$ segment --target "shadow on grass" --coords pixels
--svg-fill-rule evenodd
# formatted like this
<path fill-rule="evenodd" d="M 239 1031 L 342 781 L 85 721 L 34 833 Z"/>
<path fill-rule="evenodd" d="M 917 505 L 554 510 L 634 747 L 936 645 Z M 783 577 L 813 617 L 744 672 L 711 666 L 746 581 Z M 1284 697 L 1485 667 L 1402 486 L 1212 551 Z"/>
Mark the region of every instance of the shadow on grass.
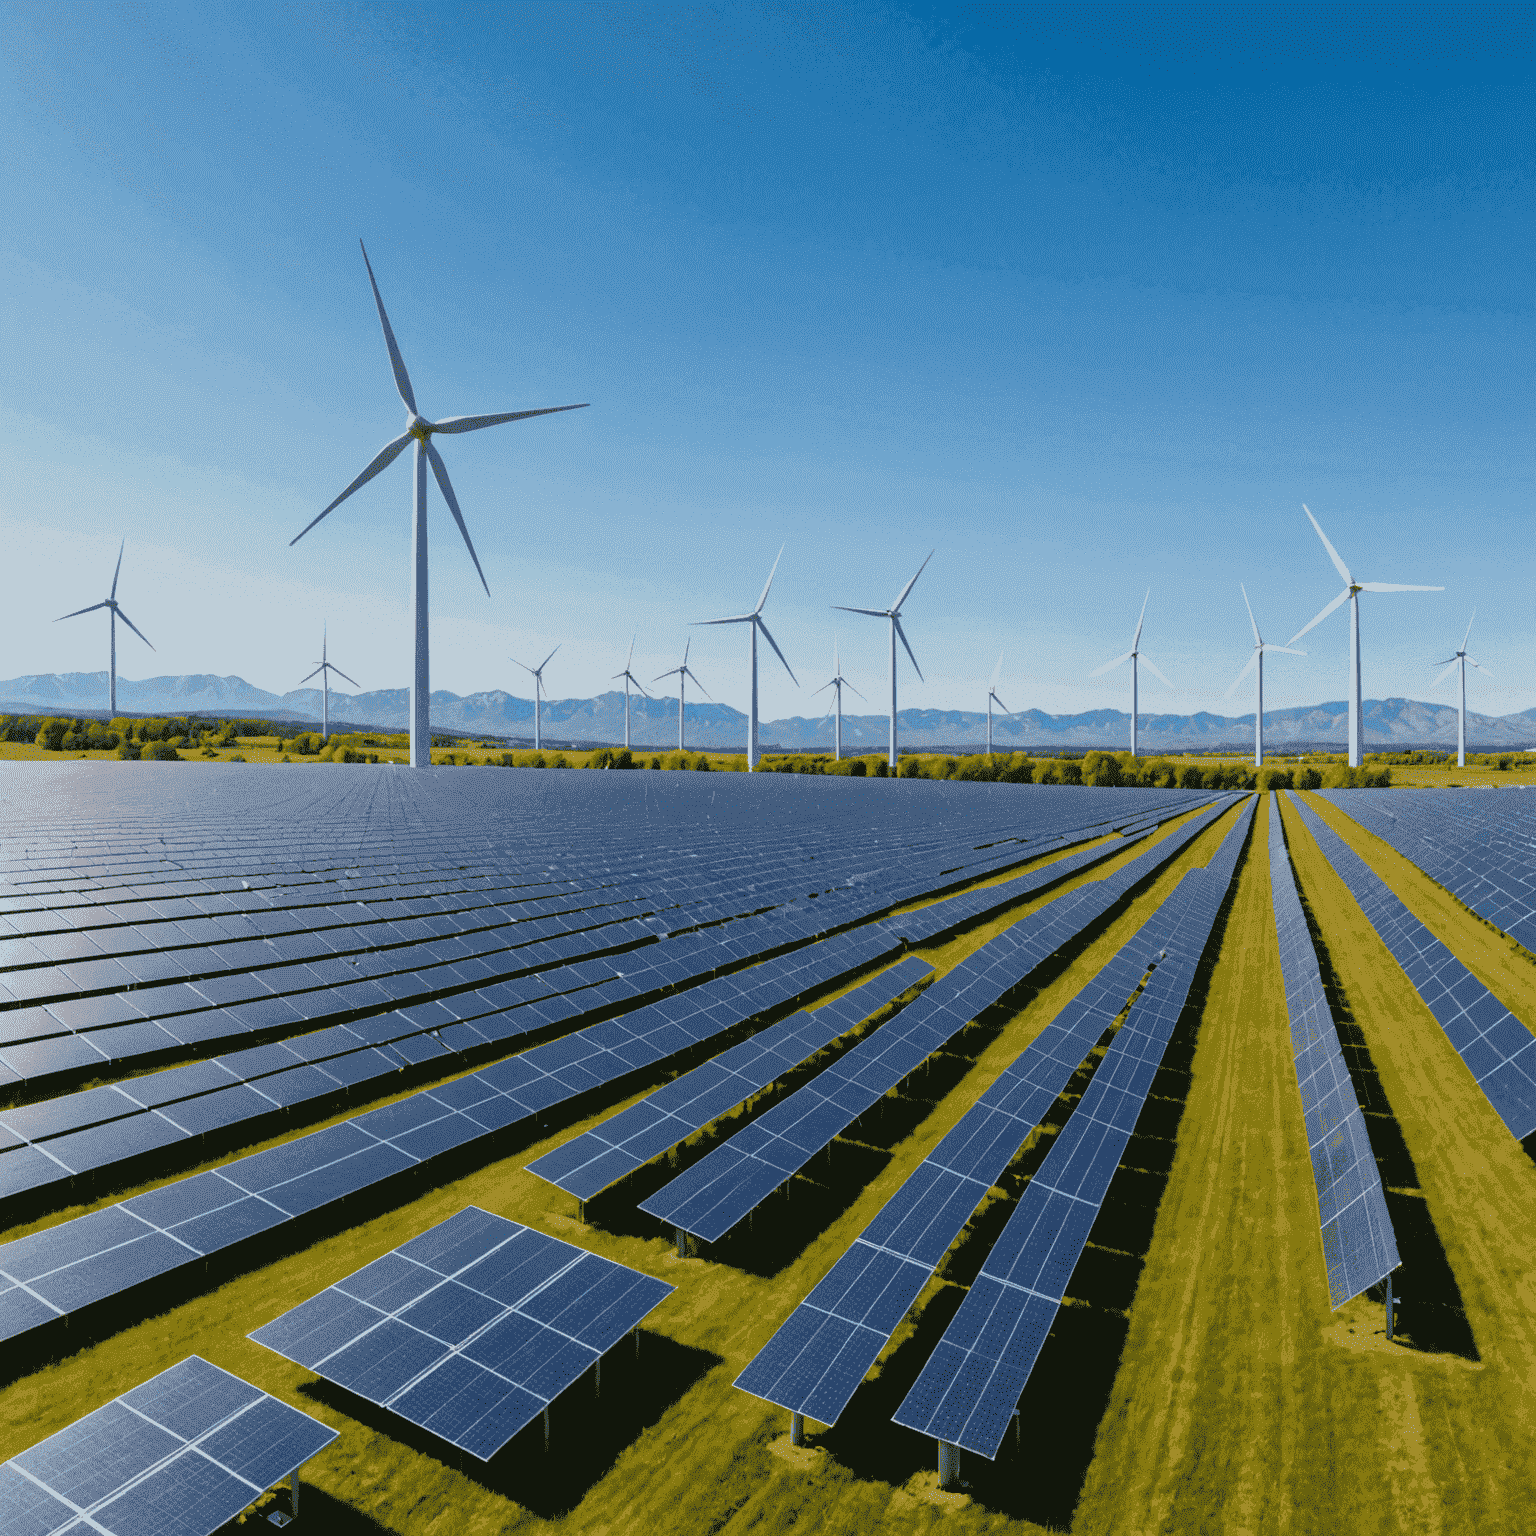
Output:
<path fill-rule="evenodd" d="M 1481 1359 L 1455 1277 L 1422 1192 L 1415 1164 L 1311 908 L 1298 879 L 1298 892 L 1317 960 L 1323 986 L 1380 1175 L 1402 1265 L 1394 1279 L 1394 1289 L 1403 1293 L 1397 1303 L 1395 1343 L 1428 1353 L 1451 1354 L 1474 1362 Z M 1376 1285 L 1366 1294 L 1384 1302 L 1384 1288 Z"/>
<path fill-rule="evenodd" d="M 298 1529 L 325 1532 L 329 1536 L 384 1536 L 388 1529 L 367 1514 L 339 1500 L 327 1492 L 309 1483 L 302 1483 L 299 1512 L 304 1522 Z M 250 1532 L 268 1529 L 266 1517 L 273 1510 L 288 1516 L 291 1512 L 290 1494 L 286 1484 L 260 1501 L 252 1512 L 247 1512 L 243 1523 L 237 1518 L 218 1528 L 214 1536 L 250 1536 Z"/>
<path fill-rule="evenodd" d="M 548 1448 L 542 1415 L 536 1417 L 488 1461 L 482 1461 L 383 1408 L 329 1382 L 317 1380 L 300 1387 L 300 1391 L 398 1443 L 455 1470 L 471 1480 L 549 1520 L 568 1513 L 609 1473 L 620 1456 L 678 1400 L 722 1361 L 714 1354 L 642 1329 L 639 1351 L 626 1338 L 602 1360 L 601 1392 L 597 1390 L 594 1371 L 589 1370 L 551 1404 Z M 305 1516 L 311 1513 L 309 1488 L 300 1501 Z M 332 1529 L 318 1521 L 316 1529 Z"/>

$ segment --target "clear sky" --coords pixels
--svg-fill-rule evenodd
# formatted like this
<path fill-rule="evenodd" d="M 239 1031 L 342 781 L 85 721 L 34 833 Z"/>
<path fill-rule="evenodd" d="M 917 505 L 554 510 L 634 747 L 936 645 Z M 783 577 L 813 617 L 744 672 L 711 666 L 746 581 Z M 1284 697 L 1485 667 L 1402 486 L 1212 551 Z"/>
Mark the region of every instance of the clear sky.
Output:
<path fill-rule="evenodd" d="M 637 675 L 674 666 L 692 620 L 749 609 L 781 544 L 788 545 L 765 613 L 804 687 L 764 660 L 763 715 L 820 712 L 836 635 L 849 677 L 879 708 L 886 669 L 882 626 L 829 605 L 885 606 L 935 545 L 905 615 L 926 683 L 903 668 L 902 705 L 979 709 L 1001 648 L 1005 702 L 1057 711 L 1126 704 L 1125 673 L 1090 682 L 1091 669 L 1123 650 L 1150 585 L 1144 646 L 1176 687 L 1143 678 L 1143 708 L 1239 712 L 1252 694 L 1222 702 L 1252 643 L 1237 584 L 1245 580 L 1266 639 L 1284 643 L 1341 586 L 1300 509 L 1308 502 L 1359 579 L 1445 584 L 1446 593 L 1364 599 L 1365 693 L 1452 700 L 1429 683 L 1478 607 L 1471 649 L 1497 676 L 1470 686 L 1471 705 L 1496 715 L 1536 704 L 1532 570 L 1536 29 L 1528 6 L 363 5 L 9 3 L 0 10 L 0 141 L 7 145 L 0 265 L 0 543 L 5 550 L 0 676 L 104 667 L 105 617 L 49 621 L 105 594 L 120 537 L 129 540 L 119 599 L 158 649 L 119 639 L 123 675 L 215 671 L 282 692 L 313 667 L 326 618 L 334 657 L 365 689 L 408 683 L 409 460 L 403 458 L 291 550 L 287 542 L 403 425 L 357 245 L 364 238 L 427 417 L 588 401 L 592 409 L 440 441 L 492 589 L 489 601 L 433 487 L 433 686 L 529 692 L 513 665 L 565 644 L 547 676 L 554 697 L 600 692 L 637 633 Z M 1269 706 L 1343 698 L 1348 636 L 1341 612 L 1266 669 Z M 693 666 L 716 699 L 746 707 L 745 631 L 694 630 Z"/>

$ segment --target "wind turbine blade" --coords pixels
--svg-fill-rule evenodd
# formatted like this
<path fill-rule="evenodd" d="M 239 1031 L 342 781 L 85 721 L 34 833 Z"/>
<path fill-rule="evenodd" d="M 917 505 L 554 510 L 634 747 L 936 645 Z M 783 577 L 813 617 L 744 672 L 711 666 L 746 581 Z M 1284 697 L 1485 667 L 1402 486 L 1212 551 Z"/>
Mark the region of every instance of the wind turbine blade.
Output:
<path fill-rule="evenodd" d="M 781 544 L 781 548 L 775 561 L 758 603 L 752 612 L 755 614 L 760 613 L 768 595 L 778 566 L 781 561 L 785 546 Z"/>
<path fill-rule="evenodd" d="M 1450 659 L 1449 663 L 1445 665 L 1443 670 L 1435 677 L 1431 686 L 1437 686 L 1459 666 L 1460 657 Z"/>
<path fill-rule="evenodd" d="M 467 432 L 499 424 L 578 409 L 589 408 L 589 402 L 558 407 L 533 409 L 515 412 L 449 418 L 432 424 L 432 432 L 454 434 Z"/>
<path fill-rule="evenodd" d="M 903 603 L 936 551 L 931 549 L 929 556 L 925 558 L 918 571 L 905 586 L 890 611 L 894 614 L 898 614 Z"/>
<path fill-rule="evenodd" d="M 864 695 L 857 690 L 852 684 L 843 678 L 843 685 L 855 693 L 856 696 L 867 701 Z"/>
<path fill-rule="evenodd" d="M 1279 653 L 1305 656 L 1307 652 L 1297 649 L 1266 643 L 1257 648 L 1266 653 Z"/>
<path fill-rule="evenodd" d="M 848 607 L 841 605 L 832 605 L 836 611 L 846 611 L 881 618 L 889 618 L 892 613 L 888 610 L 870 610 L 859 608 Z"/>
<path fill-rule="evenodd" d="M 692 627 L 738 623 L 752 621 L 756 615 L 749 614 L 706 621 L 691 621 Z"/>
<path fill-rule="evenodd" d="M 1348 586 L 1353 585 L 1353 581 L 1348 569 L 1326 536 L 1315 518 L 1304 504 L 1303 509 L 1316 531 L 1337 571 Z"/>
<path fill-rule="evenodd" d="M 899 637 L 920 679 L 925 680 L 899 620 L 893 613 L 892 622 Z"/>
<path fill-rule="evenodd" d="M 53 622 L 61 622 L 65 619 L 109 607 L 109 601 L 104 601 L 59 617 Z"/>
<path fill-rule="evenodd" d="M 535 669 L 533 669 L 516 658 L 508 656 L 508 659 L 512 660 L 517 665 L 524 670 L 529 671 L 532 676 Z"/>
<path fill-rule="evenodd" d="M 1338 596 L 1287 642 L 1287 646 L 1294 645 L 1295 641 L 1300 638 L 1348 600 L 1350 596 L 1350 588 L 1346 587 Z"/>
<path fill-rule="evenodd" d="M 321 674 L 325 669 L 325 663 L 318 667 L 310 674 L 300 681 L 299 686 L 302 686 L 316 676 Z"/>
<path fill-rule="evenodd" d="M 132 622 L 119 606 L 116 611 L 116 616 L 120 619 L 153 650 L 154 646 Z"/>
<path fill-rule="evenodd" d="M 378 474 L 398 457 L 412 439 L 407 431 L 387 444 L 343 492 L 337 497 L 290 542 L 290 547 L 296 543 L 325 517 L 358 489 Z"/>
<path fill-rule="evenodd" d="M 1228 689 L 1224 697 L 1230 698 L 1244 679 L 1253 671 L 1259 660 L 1260 648 L 1255 648 L 1244 668 L 1240 672 Z"/>
<path fill-rule="evenodd" d="M 798 681 L 783 654 L 774 640 L 765 623 L 758 617 L 754 616 L 755 622 L 789 674 L 798 687 Z"/>
<path fill-rule="evenodd" d="M 120 551 L 114 574 L 110 595 L 111 600 L 115 598 L 125 545 L 125 538 L 120 544 Z"/>
<path fill-rule="evenodd" d="M 1470 632 L 1475 620 L 1475 607 L 1468 624 L 1466 632 L 1464 635 L 1463 644 L 1460 649 L 1463 653 L 1466 649 L 1467 643 L 1470 637 Z"/>
<path fill-rule="evenodd" d="M 449 479 L 445 464 L 435 446 L 428 440 L 425 445 L 427 455 L 439 487 L 459 529 L 488 597 L 489 589 Z"/>
<path fill-rule="evenodd" d="M 835 679 L 827 684 L 813 691 L 813 697 L 829 688 L 833 688 L 837 685 Z"/>
<path fill-rule="evenodd" d="M 684 670 L 681 668 L 671 669 L 653 678 L 653 682 L 658 682 L 671 675 L 678 675 Z"/>
<path fill-rule="evenodd" d="M 1001 651 L 989 685 L 989 692 L 995 696 L 995 688 L 1003 666 L 1004 656 L 1004 652 Z"/>
<path fill-rule="evenodd" d="M 1140 663 L 1148 668 L 1158 680 L 1171 689 L 1173 685 L 1168 680 L 1145 653 L 1141 653 L 1139 657 Z"/>
<path fill-rule="evenodd" d="M 549 654 L 537 670 L 541 673 L 543 669 L 548 663 L 551 658 L 557 653 L 561 646 L 562 642 L 555 647 Z"/>
<path fill-rule="evenodd" d="M 337 672 L 338 675 L 355 687 L 361 687 L 356 682 L 338 668 L 331 664 L 329 670 Z"/>
<path fill-rule="evenodd" d="M 1359 588 L 1364 591 L 1375 592 L 1442 591 L 1446 589 L 1442 586 L 1411 585 L 1380 583 L 1362 583 Z"/>
<path fill-rule="evenodd" d="M 1145 611 L 1150 597 L 1150 587 L 1147 592 L 1139 618 L 1130 652 L 1136 653 L 1144 624 Z"/>
<path fill-rule="evenodd" d="M 691 637 L 688 637 L 685 646 L 685 650 L 684 657 L 681 664 L 682 668 L 686 671 L 689 652 L 691 645 Z"/>
<path fill-rule="evenodd" d="M 697 677 L 686 666 L 683 670 L 686 677 L 690 678 L 704 695 L 708 699 L 713 702 L 712 696 L 708 695 L 707 691 Z"/>
<path fill-rule="evenodd" d="M 990 696 L 995 703 L 1002 709 L 1005 715 L 1010 715 L 1013 713 L 994 692 Z"/>
<path fill-rule="evenodd" d="M 633 636 L 626 660 L 626 672 L 630 671 L 632 663 L 634 646 L 636 642 L 637 636 Z"/>
<path fill-rule="evenodd" d="M 364 244 L 359 240 L 362 250 L 391 362 L 398 391 L 403 402 L 412 415 L 418 414 L 411 383 L 383 304 Z"/>
<path fill-rule="evenodd" d="M 1247 597 L 1245 586 L 1240 581 L 1240 586 L 1248 613 L 1256 645 L 1262 647 L 1263 643 L 1251 609 L 1251 604 Z"/>
<path fill-rule="evenodd" d="M 1106 663 L 1089 674 L 1090 678 L 1099 676 L 1115 668 L 1131 659 L 1133 652 L 1128 652 Z"/>
<path fill-rule="evenodd" d="M 1487 668 L 1478 663 L 1468 654 L 1465 659 L 1477 669 L 1484 672 L 1490 678 L 1494 676 Z"/>
<path fill-rule="evenodd" d="M 630 681 L 637 690 L 641 692 L 643 696 L 650 698 L 651 696 L 639 681 L 630 674 Z"/>

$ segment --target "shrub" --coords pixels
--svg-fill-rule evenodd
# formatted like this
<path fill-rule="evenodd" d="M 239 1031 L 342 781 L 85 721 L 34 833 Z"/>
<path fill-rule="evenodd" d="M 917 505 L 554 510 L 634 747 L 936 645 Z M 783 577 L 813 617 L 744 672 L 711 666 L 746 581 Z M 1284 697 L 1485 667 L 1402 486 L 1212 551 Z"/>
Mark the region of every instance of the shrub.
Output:
<path fill-rule="evenodd" d="M 1261 770 L 1258 779 L 1258 787 L 1267 792 L 1294 788 L 1294 775 L 1292 770 L 1271 767 Z"/>
<path fill-rule="evenodd" d="M 116 756 L 119 760 L 130 761 L 139 760 L 143 749 L 137 744 L 125 740 L 116 750 Z"/>
<path fill-rule="evenodd" d="M 227 761 L 245 763 L 247 760 L 242 754 L 236 753 L 231 755 Z"/>
<path fill-rule="evenodd" d="M 999 774 L 999 779 L 1003 782 L 1021 784 L 1028 784 L 1034 782 L 1035 766 L 1027 757 L 1024 761 L 1012 763 Z"/>
<path fill-rule="evenodd" d="M 57 718 L 49 718 L 42 723 L 34 739 L 34 744 L 45 750 L 57 752 L 62 750 L 63 737 L 71 730 L 71 722 Z"/>
<path fill-rule="evenodd" d="M 178 761 L 182 760 L 172 741 L 159 740 L 145 746 L 142 750 L 143 760 L 162 761 Z"/>
<path fill-rule="evenodd" d="M 868 766 L 864 759 L 860 758 L 849 760 L 846 772 L 848 776 L 862 777 L 868 775 Z"/>

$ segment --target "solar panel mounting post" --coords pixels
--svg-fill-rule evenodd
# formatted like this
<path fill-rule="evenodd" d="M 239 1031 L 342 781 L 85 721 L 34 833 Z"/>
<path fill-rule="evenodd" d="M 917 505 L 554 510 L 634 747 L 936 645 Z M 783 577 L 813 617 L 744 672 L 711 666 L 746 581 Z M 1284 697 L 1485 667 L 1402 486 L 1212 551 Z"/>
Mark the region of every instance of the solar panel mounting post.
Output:
<path fill-rule="evenodd" d="M 801 1413 L 791 1412 L 790 1440 L 791 1446 L 803 1446 L 805 1442 L 804 1417 Z"/>
<path fill-rule="evenodd" d="M 291 1519 L 297 1520 L 299 1509 L 300 1487 L 299 1471 L 296 1467 L 290 1478 L 291 1489 L 290 1508 Z"/>
<path fill-rule="evenodd" d="M 1394 1301 L 1392 1275 L 1390 1270 L 1385 1278 L 1385 1336 L 1388 1342 L 1392 1341 L 1394 1328 Z"/>
<path fill-rule="evenodd" d="M 961 1455 L 959 1446 L 939 1439 L 938 1444 L 938 1481 L 941 1489 L 950 1489 L 958 1486 L 960 1479 L 960 1467 Z"/>
<path fill-rule="evenodd" d="M 686 1259 L 688 1255 L 688 1234 L 680 1226 L 675 1228 L 676 1253 L 679 1259 Z"/>

